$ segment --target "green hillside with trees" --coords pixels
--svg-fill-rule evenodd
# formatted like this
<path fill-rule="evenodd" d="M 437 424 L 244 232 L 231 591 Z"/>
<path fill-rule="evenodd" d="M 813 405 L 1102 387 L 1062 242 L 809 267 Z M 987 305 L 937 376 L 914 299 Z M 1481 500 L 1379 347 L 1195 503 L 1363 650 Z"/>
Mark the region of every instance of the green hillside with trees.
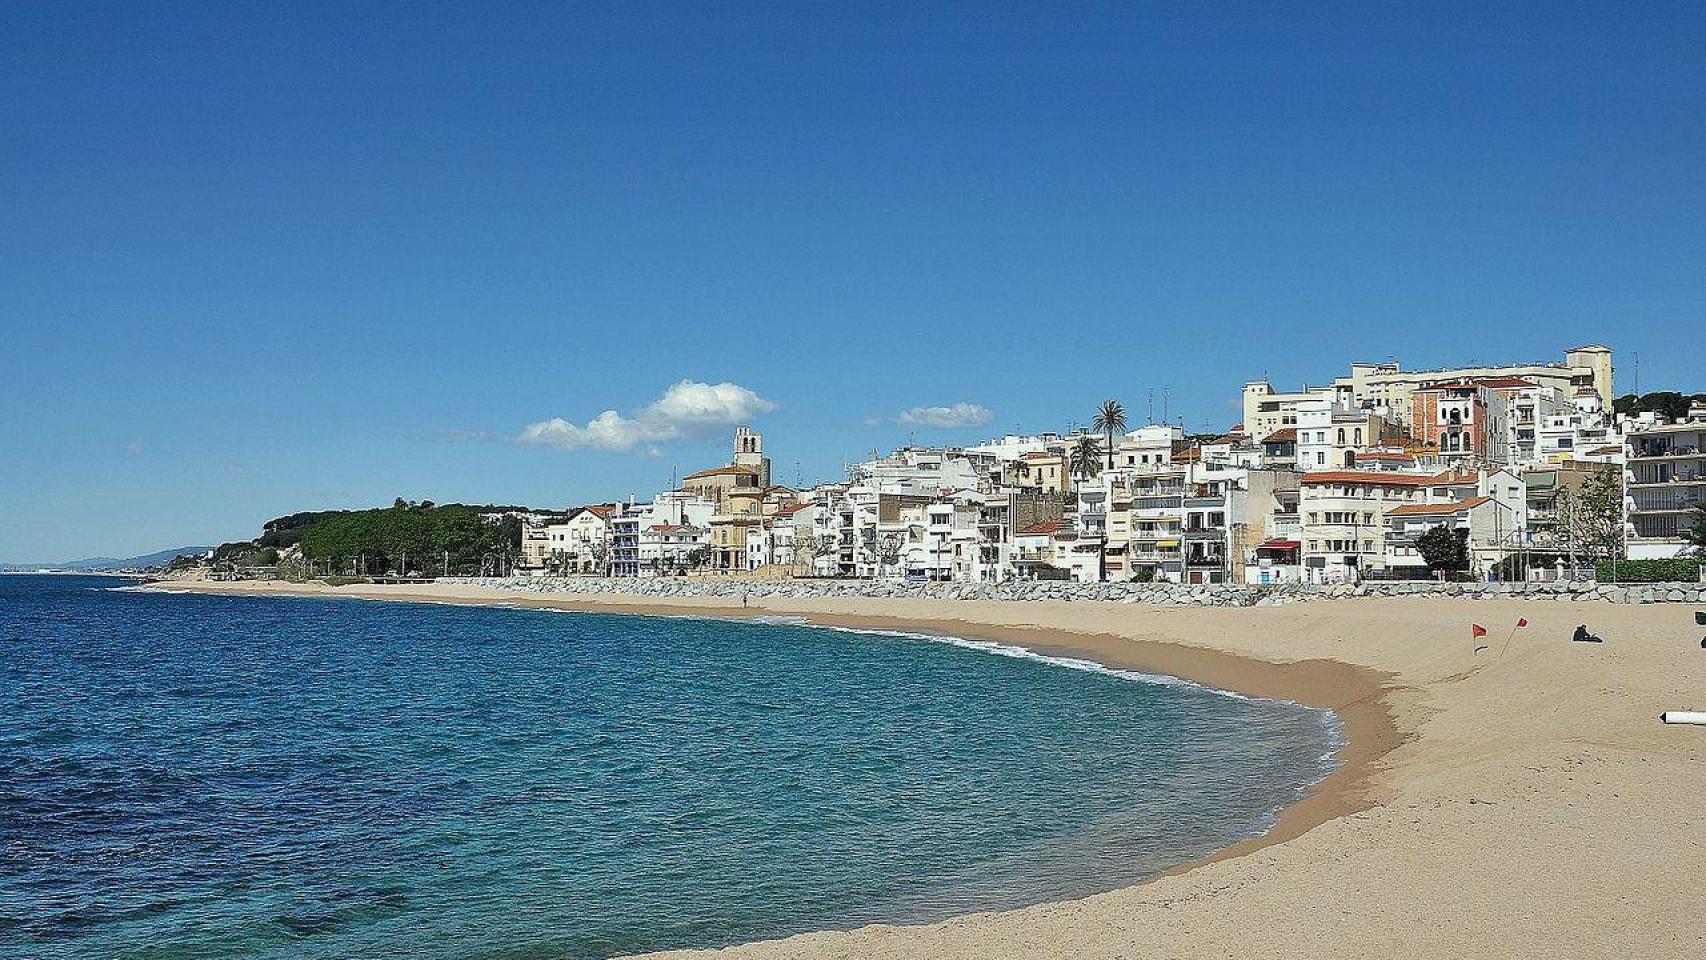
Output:
<path fill-rule="evenodd" d="M 306 511 L 268 520 L 256 540 L 224 544 L 215 550 L 215 562 L 238 566 L 280 566 L 286 574 L 340 576 L 381 575 L 474 575 L 507 573 L 519 555 L 522 522 L 510 513 L 539 512 L 520 506 L 446 504 L 398 499 L 391 507 L 359 510 Z"/>

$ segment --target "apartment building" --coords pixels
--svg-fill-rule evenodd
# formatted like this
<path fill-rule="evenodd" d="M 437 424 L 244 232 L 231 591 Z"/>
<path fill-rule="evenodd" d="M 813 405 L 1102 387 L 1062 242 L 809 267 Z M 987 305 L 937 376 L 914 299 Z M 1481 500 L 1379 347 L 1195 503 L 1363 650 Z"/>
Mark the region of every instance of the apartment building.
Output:
<path fill-rule="evenodd" d="M 1561 527 L 1559 508 L 1562 497 L 1576 495 L 1586 483 L 1602 469 L 1603 465 L 1582 461 L 1570 460 L 1541 467 L 1531 467 L 1523 472 L 1526 504 L 1521 541 L 1521 548 L 1531 567 L 1553 564 L 1567 558 L 1569 552 L 1567 540 Z"/>
<path fill-rule="evenodd" d="M 1477 365 L 1406 372 L 1397 361 L 1351 364 L 1350 373 L 1324 386 L 1308 387 L 1293 393 L 1277 391 L 1267 379 L 1246 383 L 1243 392 L 1244 431 L 1258 443 L 1277 429 L 1297 425 L 1297 407 L 1322 400 L 1344 407 L 1376 412 L 1411 428 L 1416 427 L 1414 395 L 1416 390 L 1438 384 L 1486 379 L 1517 380 L 1568 399 L 1579 388 L 1590 388 L 1608 410 L 1614 402 L 1612 352 L 1608 346 L 1593 344 L 1567 349 L 1562 362 Z"/>
<path fill-rule="evenodd" d="M 610 518 L 617 509 L 613 503 L 578 507 L 564 522 L 547 526 L 546 531 L 548 537 L 546 567 L 549 571 L 562 575 L 603 575 L 608 572 L 610 536 Z"/>
<path fill-rule="evenodd" d="M 1426 447 L 1436 451 L 1439 458 L 1449 465 L 1502 465 L 1507 462 L 1509 430 L 1507 397 L 1497 386 L 1504 381 L 1464 380 L 1420 386 L 1413 390 L 1411 427 L 1414 437 Z"/>
<path fill-rule="evenodd" d="M 1598 395 L 1591 388 L 1578 388 L 1572 403 L 1555 409 L 1544 417 L 1538 427 L 1534 462 L 1550 464 L 1560 464 L 1576 461 L 1623 464 L 1625 450 L 1623 436 L 1614 416 L 1601 404 Z"/>
<path fill-rule="evenodd" d="M 1649 415 L 1626 424 L 1626 480 L 1627 552 L 1631 559 L 1665 558 L 1686 555 L 1692 547 L 1685 534 L 1694 522 L 1696 505 L 1706 504 L 1706 405 L 1696 405 L 1684 418 L 1667 423 Z"/>
<path fill-rule="evenodd" d="M 697 554 L 709 547 L 711 537 L 708 527 L 684 523 L 663 522 L 639 525 L 637 544 L 638 568 L 643 576 L 662 576 L 681 575 L 694 569 Z"/>
<path fill-rule="evenodd" d="M 1297 582 L 1302 579 L 1302 528 L 1300 512 L 1300 491 L 1298 474 L 1281 474 L 1274 471 L 1276 480 L 1288 479 L 1289 483 L 1277 482 L 1272 485 L 1266 498 L 1252 498 L 1251 516 L 1261 519 L 1260 533 L 1253 530 L 1248 542 L 1254 545 L 1244 555 L 1244 582 L 1248 584 L 1271 584 Z"/>
<path fill-rule="evenodd" d="M 1430 476 L 1380 471 L 1341 470 L 1305 473 L 1300 479 L 1300 497 L 1303 579 L 1315 583 L 1355 583 L 1384 569 L 1386 516 L 1389 510 L 1404 505 L 1425 502 Z"/>
<path fill-rule="evenodd" d="M 695 568 L 689 557 L 710 543 L 709 523 L 716 509 L 715 504 L 683 491 L 670 491 L 656 495 L 652 502 L 643 504 L 631 502 L 616 506 L 607 517 L 609 528 L 608 561 L 609 575 L 619 577 L 649 577 L 675 574 Z"/>
<path fill-rule="evenodd" d="M 1309 407 L 1322 403 L 1330 405 L 1336 400 L 1332 387 L 1305 387 L 1300 391 L 1288 393 L 1277 391 L 1268 379 L 1246 382 L 1243 388 L 1243 414 L 1242 429 L 1252 440 L 1260 442 L 1278 430 L 1298 426 L 1298 411 L 1300 407 Z"/>
<path fill-rule="evenodd" d="M 1413 394 L 1416 389 L 1440 383 L 1491 378 L 1519 378 L 1534 385 L 1551 388 L 1564 397 L 1572 396 L 1578 387 L 1589 387 L 1599 396 L 1604 407 L 1609 410 L 1614 400 L 1612 350 L 1604 345 L 1592 344 L 1567 349 L 1562 363 L 1532 363 L 1477 365 L 1432 370 L 1404 371 L 1397 362 L 1353 364 L 1350 375 L 1335 380 L 1333 388 L 1342 401 L 1358 407 L 1387 410 L 1413 427 Z"/>
<path fill-rule="evenodd" d="M 1474 496 L 1442 503 L 1406 504 L 1391 508 L 1387 513 L 1384 547 L 1384 575 L 1393 579 L 1431 579 L 1434 575 L 1417 545 L 1421 537 L 1437 527 L 1466 531 L 1470 562 L 1469 573 L 1485 577 L 1505 557 L 1521 549 L 1511 541 L 1510 534 L 1520 530 L 1516 513 L 1506 504 L 1489 496 Z"/>
<path fill-rule="evenodd" d="M 1356 468 L 1360 455 L 1399 439 L 1401 428 L 1397 422 L 1378 411 L 1347 405 L 1326 397 L 1321 397 L 1297 405 L 1295 426 L 1297 466 L 1302 471 Z"/>

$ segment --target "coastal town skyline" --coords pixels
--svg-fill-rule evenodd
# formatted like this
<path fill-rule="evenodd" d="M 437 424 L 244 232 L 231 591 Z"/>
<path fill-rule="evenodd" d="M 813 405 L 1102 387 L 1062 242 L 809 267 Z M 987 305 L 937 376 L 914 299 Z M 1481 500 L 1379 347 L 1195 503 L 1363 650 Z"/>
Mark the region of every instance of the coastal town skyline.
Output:
<path fill-rule="evenodd" d="M 780 404 L 739 384 L 683 380 L 671 385 L 652 401 L 624 414 L 610 409 L 579 423 L 559 418 L 532 423 L 511 435 L 455 434 L 432 438 L 436 443 L 533 448 L 545 454 L 631 458 L 661 476 L 667 466 L 667 482 L 647 481 L 626 491 L 594 490 L 578 497 L 538 500 L 499 495 L 484 497 L 434 497 L 431 491 L 405 491 L 406 496 L 426 501 L 513 504 L 545 510 L 572 511 L 587 502 L 648 501 L 655 495 L 677 489 L 693 472 L 723 455 L 729 431 L 755 422 L 766 429 L 780 411 Z M 1000 445 L 1003 437 L 1071 436 L 1094 431 L 1089 413 L 1057 424 L 1005 428 L 993 408 L 966 402 L 918 406 L 885 417 L 867 417 L 860 426 L 888 434 L 888 444 L 848 450 L 838 462 L 812 476 L 805 473 L 801 459 L 783 459 L 773 466 L 776 482 L 800 491 L 845 480 L 861 461 L 909 449 L 950 451 Z M 1256 441 L 1279 425 L 1248 417 L 1249 385 L 1262 382 L 1291 397 L 1331 389 L 1332 376 L 1304 383 L 1275 385 L 1264 375 L 1242 383 L 1243 395 L 1227 390 L 1235 422 L 1218 428 L 1207 422 L 1193 430 L 1185 415 L 1168 416 L 1176 400 L 1167 387 L 1145 390 L 1140 406 L 1119 400 L 1136 437 L 1143 427 L 1166 426 L 1178 437 L 1196 437 L 1198 443 L 1231 430 Z M 260 520 L 301 510 L 356 509 L 384 505 L 382 497 L 370 502 L 330 503 L 292 503 L 263 517 L 248 517 L 241 528 L 206 541 L 212 543 L 245 539 Z M 49 559 L 0 557 L 0 563 L 49 563 L 88 556 L 123 557 L 133 555 L 122 550 L 90 550 L 77 554 L 63 552 Z M 1411 369 L 1393 359 L 1382 363 L 1426 381 L 1452 368 Z M 1305 472 L 1308 466 L 1287 453 L 1285 465 Z M 1530 362 L 1532 368 L 1560 365 L 1556 359 Z M 1514 369 L 1519 364 L 1505 363 L 1491 366 Z M 1542 459 L 1511 466 L 1534 466 Z M 1371 436 L 1368 448 L 1379 447 Z"/>

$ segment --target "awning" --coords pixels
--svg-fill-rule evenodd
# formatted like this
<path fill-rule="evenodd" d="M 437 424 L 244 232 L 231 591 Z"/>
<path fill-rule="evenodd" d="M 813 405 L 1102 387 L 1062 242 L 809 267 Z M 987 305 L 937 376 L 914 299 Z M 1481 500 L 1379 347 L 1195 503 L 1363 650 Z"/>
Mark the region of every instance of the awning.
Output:
<path fill-rule="evenodd" d="M 1296 540 L 1276 540 L 1267 541 L 1259 545 L 1256 549 L 1291 550 L 1297 549 L 1301 546 L 1301 542 Z"/>
<path fill-rule="evenodd" d="M 1176 539 L 1158 540 L 1157 547 L 1176 547 L 1180 546 L 1180 541 Z"/>

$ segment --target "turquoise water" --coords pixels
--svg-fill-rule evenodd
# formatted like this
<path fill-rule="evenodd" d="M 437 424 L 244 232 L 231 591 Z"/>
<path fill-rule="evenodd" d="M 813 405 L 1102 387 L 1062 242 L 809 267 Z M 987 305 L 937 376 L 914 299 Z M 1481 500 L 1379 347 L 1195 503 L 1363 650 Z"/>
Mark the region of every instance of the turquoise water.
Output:
<path fill-rule="evenodd" d="M 1290 704 L 1234 698 L 1187 685 L 1162 685 L 931 640 L 767 624 L 333 600 L 183 596 L 112 591 L 97 577 L 0 577 L 0 957 L 589 958 L 670 946 L 715 945 L 873 921 L 918 921 L 1087 893 L 1126 884 L 1255 833 L 1324 773 L 1335 735 L 1329 716 Z"/>

